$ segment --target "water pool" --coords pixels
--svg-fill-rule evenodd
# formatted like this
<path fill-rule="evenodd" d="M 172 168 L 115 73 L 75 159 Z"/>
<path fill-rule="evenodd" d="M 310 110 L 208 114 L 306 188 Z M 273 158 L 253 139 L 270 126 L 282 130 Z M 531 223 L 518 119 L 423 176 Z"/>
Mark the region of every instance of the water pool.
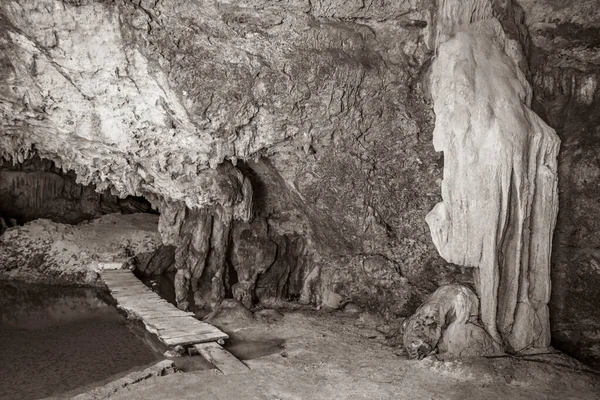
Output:
<path fill-rule="evenodd" d="M 134 333 L 135 329 L 114 307 L 106 293 L 88 289 L 0 281 L 0 398 L 25 400 L 53 396 L 106 379 L 114 375 L 155 362 L 163 357 L 158 353 L 151 350 L 141 338 Z"/>

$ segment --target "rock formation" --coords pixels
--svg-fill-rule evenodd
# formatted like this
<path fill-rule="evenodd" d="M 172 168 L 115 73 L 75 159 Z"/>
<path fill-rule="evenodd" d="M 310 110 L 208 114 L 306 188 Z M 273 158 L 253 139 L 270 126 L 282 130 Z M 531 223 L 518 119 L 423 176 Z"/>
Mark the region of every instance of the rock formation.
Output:
<path fill-rule="evenodd" d="M 76 183 L 76 177 L 73 171 L 64 172 L 54 166 L 51 161 L 35 156 L 15 164 L 9 161 L 0 162 L 0 217 L 17 220 L 20 224 L 39 218 L 46 218 L 58 222 L 73 224 L 99 217 L 104 214 L 117 213 L 129 213 L 152 212 L 150 204 L 143 199 L 130 196 L 122 199 L 106 191 L 98 194 L 94 185 L 84 186 Z"/>
<path fill-rule="evenodd" d="M 433 240 L 440 254 L 449 262 L 477 268 L 477 288 L 481 301 L 481 319 L 490 335 L 509 350 L 518 352 L 532 347 L 545 348 L 551 344 L 548 304 L 550 297 L 550 262 L 552 238 L 558 210 L 557 175 L 557 159 L 560 142 L 553 129 L 547 125 L 530 109 L 532 97 L 531 88 L 521 67 L 523 60 L 519 42 L 507 36 L 500 21 L 495 18 L 491 2 L 482 1 L 462 5 L 457 2 L 442 2 L 439 12 L 442 17 L 437 54 L 432 66 L 431 89 L 436 117 L 434 144 L 436 150 L 444 152 L 444 179 L 442 183 L 442 201 L 427 216 Z M 452 26 L 443 19 L 454 13 L 472 15 L 466 22 L 451 15 Z"/>
<path fill-rule="evenodd" d="M 256 213 L 266 220 L 270 239 L 278 243 L 277 270 L 268 269 L 257 277 L 256 290 L 267 297 L 301 298 L 319 305 L 325 299 L 362 302 L 361 296 L 368 294 L 368 305 L 392 318 L 407 314 L 441 283 L 472 280 L 467 270 L 447 264 L 436 254 L 422 218 L 439 198 L 435 182 L 441 177 L 440 159 L 430 146 L 433 114 L 423 95 L 422 78 L 431 54 L 433 3 L 379 2 L 363 6 L 355 2 L 267 2 L 260 0 L 238 2 L 70 1 L 53 0 L 13 1 L 0 3 L 0 44 L 2 48 L 0 106 L 3 123 L 0 145 L 4 156 L 23 160 L 33 151 L 61 168 L 74 170 L 80 182 L 122 196 L 144 196 L 165 215 L 185 205 L 190 214 L 205 207 L 212 216 L 221 198 L 218 186 L 223 164 L 231 163 L 248 177 L 256 189 Z M 282 250 L 289 242 L 301 260 L 297 262 Z M 363 276 L 362 265 L 375 269 L 377 278 Z M 368 289 L 354 282 L 356 276 L 372 284 Z M 278 289 L 264 290 L 267 281 L 278 282 Z"/>
<path fill-rule="evenodd" d="M 283 1 L 249 0 L 237 1 L 11 0 L 0 2 L 0 152 L 3 157 L 22 162 L 35 153 L 64 172 L 73 169 L 79 184 L 94 184 L 97 191 L 121 197 L 142 196 L 161 212 L 160 235 L 167 260 L 174 254 L 180 302 L 212 307 L 222 298 L 235 298 L 247 305 L 293 300 L 334 308 L 350 301 L 390 319 L 408 316 L 439 286 L 455 283 L 474 284 L 473 270 L 485 273 L 478 288 L 487 330 L 513 350 L 547 344 L 548 258 L 555 202 L 555 140 L 530 107 L 550 123 L 568 146 L 559 172 L 562 204 L 572 204 L 572 212 L 560 211 L 553 275 L 567 277 L 556 284 L 550 311 L 566 336 L 575 334 L 582 313 L 600 321 L 593 299 L 598 281 L 595 226 L 597 212 L 595 147 L 580 149 L 595 142 L 597 46 L 593 28 L 599 12 L 591 0 L 563 4 L 543 0 L 483 1 Z M 439 201 L 444 167 L 443 203 L 430 218 L 436 237 L 434 245 L 424 217 Z M 159 255 L 155 264 L 143 266 L 158 272 L 168 268 Z M 541 326 L 523 330 L 529 317 L 540 318 Z M 487 171 L 470 167 L 476 157 L 486 161 Z M 515 286 L 505 283 L 516 273 L 524 279 Z M 436 117 L 435 145 L 446 154 L 435 153 L 432 142 Z M 462 212 L 455 199 L 469 199 Z M 547 191 L 549 202 L 539 203 L 542 191 Z M 252 254 L 253 265 L 238 254 Z M 462 173 L 475 183 L 465 187 Z M 484 245 L 486 260 L 477 258 Z M 532 79 L 535 97 L 526 81 Z M 494 303 L 502 310 L 494 316 Z"/>
<path fill-rule="evenodd" d="M 175 205 L 167 203 L 160 207 L 163 211 L 160 218 L 159 227 L 163 240 L 167 244 L 176 246 L 175 261 L 176 274 L 175 281 L 177 306 L 185 310 L 189 307 L 188 291 L 193 293 L 195 307 L 216 307 L 224 299 L 225 293 L 226 256 L 229 245 L 230 230 L 234 219 L 249 221 L 252 217 L 252 188 L 248 179 L 229 162 L 219 166 L 207 179 L 214 179 L 210 186 L 213 190 L 210 199 L 212 206 L 199 209 L 190 209 L 182 204 Z"/>
<path fill-rule="evenodd" d="M 422 358 L 434 353 L 438 350 L 442 354 L 454 357 L 466 357 L 498 354 L 502 352 L 501 346 L 494 342 L 491 337 L 483 327 L 479 325 L 479 300 L 476 294 L 469 288 L 459 285 L 444 285 L 434 292 L 417 310 L 414 315 L 403 322 L 403 344 L 410 358 Z"/>
<path fill-rule="evenodd" d="M 155 252 L 161 245 L 160 236 L 157 231 L 158 216 L 150 214 L 143 213 L 125 215 L 109 214 L 95 220 L 77 225 L 60 224 L 44 219 L 33 221 L 22 226 L 11 228 L 0 237 L 0 278 L 5 279 L 21 279 L 29 282 L 56 283 L 79 285 L 101 285 L 96 272 L 99 261 L 126 261 L 139 254 Z"/>

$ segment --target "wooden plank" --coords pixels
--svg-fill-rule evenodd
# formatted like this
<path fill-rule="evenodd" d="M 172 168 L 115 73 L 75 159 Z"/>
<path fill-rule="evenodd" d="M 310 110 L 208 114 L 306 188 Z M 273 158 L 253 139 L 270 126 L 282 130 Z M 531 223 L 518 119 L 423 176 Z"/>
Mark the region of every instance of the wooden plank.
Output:
<path fill-rule="evenodd" d="M 196 319 L 193 313 L 180 310 L 162 298 L 150 288 L 134 276 L 131 270 L 110 270 L 99 272 L 102 278 L 117 302 L 117 306 L 133 317 L 141 320 L 145 325 L 147 330 L 156 334 L 162 342 L 170 346 L 179 345 L 195 344 L 222 339 L 227 339 L 228 335 L 211 325 Z"/>
<path fill-rule="evenodd" d="M 185 343 L 189 344 L 205 342 L 206 341 L 215 341 L 221 339 L 226 339 L 229 337 L 225 333 L 219 332 L 194 333 L 192 334 L 187 333 L 181 334 L 175 333 L 171 336 L 168 332 L 163 332 L 162 336 L 166 341 L 178 343 L 178 344 Z"/>
<path fill-rule="evenodd" d="M 161 327 L 173 327 L 176 329 L 192 328 L 195 329 L 219 329 L 209 324 L 205 324 L 198 321 L 191 320 L 191 318 L 182 318 L 178 316 L 173 316 L 175 317 L 156 319 L 158 318 L 146 318 L 147 321 L 152 324 Z"/>
<path fill-rule="evenodd" d="M 116 294 L 123 296 L 126 295 L 144 294 L 149 293 L 155 293 L 152 290 L 144 288 L 144 289 L 132 287 L 111 287 L 110 292 Z"/>
<path fill-rule="evenodd" d="M 155 311 L 165 311 L 170 310 L 175 307 L 169 304 L 171 303 L 148 302 L 150 301 L 129 299 L 127 300 L 117 299 L 119 304 L 130 307 L 130 308 L 142 311 L 142 310 Z"/>
<path fill-rule="evenodd" d="M 221 334 L 222 332 L 217 329 L 213 328 L 207 328 L 185 329 L 175 329 L 172 327 L 159 328 L 153 327 L 157 332 L 161 336 L 172 338 L 180 337 L 193 336 L 200 336 L 210 334 Z"/>
<path fill-rule="evenodd" d="M 180 311 L 181 315 L 177 314 L 172 316 L 165 315 L 161 313 L 156 313 L 155 315 L 149 314 L 147 316 L 149 320 L 155 322 L 168 321 L 172 322 L 176 324 L 185 323 L 189 320 L 189 317 L 195 314 L 191 313 Z M 195 321 L 202 322 L 197 320 Z"/>
<path fill-rule="evenodd" d="M 134 278 L 136 276 L 131 273 L 131 271 L 125 270 L 108 270 L 100 272 L 101 277 L 104 279 L 113 279 L 128 278 L 132 276 L 132 274 Z"/>
<path fill-rule="evenodd" d="M 169 346 L 182 345 L 182 346 L 213 341 L 221 339 L 229 339 L 228 335 L 224 333 L 206 333 L 208 334 L 203 334 L 183 336 L 172 337 L 164 336 L 159 336 L 159 339 Z"/>
<path fill-rule="evenodd" d="M 173 309 L 165 310 L 159 310 L 155 309 L 152 311 L 144 312 L 144 316 L 150 320 L 153 320 L 157 318 L 180 318 L 180 319 L 193 317 L 195 313 L 181 311 L 173 307 Z"/>
<path fill-rule="evenodd" d="M 140 286 L 140 285 L 133 282 L 132 283 L 120 281 L 110 282 L 112 281 L 104 281 L 109 287 L 111 291 L 115 291 L 136 290 L 151 291 L 151 288 L 148 287 L 144 285 L 145 286 Z"/>
<path fill-rule="evenodd" d="M 180 327 L 192 327 L 196 329 L 201 329 L 205 328 L 218 329 L 212 325 L 201 322 L 190 317 L 184 320 L 177 317 L 173 317 L 165 319 L 147 318 L 148 322 L 149 322 L 158 326 L 167 326 L 172 327 L 176 329 Z"/>
<path fill-rule="evenodd" d="M 122 302 L 135 303 L 140 303 L 140 305 L 159 305 L 163 304 L 172 306 L 170 303 L 163 299 L 156 298 L 150 294 L 139 294 L 141 295 L 125 296 L 116 296 L 114 297 Z"/>
<path fill-rule="evenodd" d="M 249 370 L 248 366 L 234 356 L 218 344 L 214 342 L 204 343 L 194 345 L 194 347 L 206 360 L 210 362 L 225 375 L 241 373 L 247 372 Z"/>
<path fill-rule="evenodd" d="M 213 326 L 209 324 L 204 324 L 198 321 L 198 323 L 187 318 L 183 319 L 177 316 L 173 316 L 175 317 L 161 319 L 153 318 L 145 318 L 148 323 L 158 327 L 170 327 L 176 329 L 184 329 L 188 328 L 192 329 L 218 329 Z"/>
<path fill-rule="evenodd" d="M 133 292 L 130 294 L 127 292 L 114 293 L 114 297 L 128 301 L 143 300 L 156 302 L 161 303 L 169 303 L 164 299 L 160 298 L 157 294 L 151 291 L 146 291 L 144 292 L 139 292 L 137 293 Z"/>

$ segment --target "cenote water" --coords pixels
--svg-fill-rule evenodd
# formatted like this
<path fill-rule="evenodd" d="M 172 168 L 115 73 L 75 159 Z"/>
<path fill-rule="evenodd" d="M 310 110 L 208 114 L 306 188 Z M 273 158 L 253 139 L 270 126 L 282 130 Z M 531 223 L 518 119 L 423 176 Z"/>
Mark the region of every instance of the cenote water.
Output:
<path fill-rule="evenodd" d="M 134 332 L 135 328 L 112 306 L 109 295 L 95 290 L 0 281 L 0 398 L 7 400 L 12 399 L 27 400 L 59 395 L 64 393 L 155 362 L 161 358 L 160 354 L 154 351 Z"/>

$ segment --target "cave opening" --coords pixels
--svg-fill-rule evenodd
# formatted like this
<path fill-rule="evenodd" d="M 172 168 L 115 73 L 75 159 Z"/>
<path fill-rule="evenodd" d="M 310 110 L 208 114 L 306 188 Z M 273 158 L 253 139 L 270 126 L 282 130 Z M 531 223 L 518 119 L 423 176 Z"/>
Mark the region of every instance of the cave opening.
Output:
<path fill-rule="evenodd" d="M 0 159 L 0 217 L 0 223 L 6 227 L 21 225 L 36 219 L 45 218 L 57 223 L 76 224 L 94 219 L 106 214 L 117 213 L 127 214 L 140 213 L 158 214 L 158 210 L 154 209 L 148 200 L 140 196 L 127 196 L 123 198 L 111 194 L 109 190 L 99 193 L 93 184 L 85 185 L 77 183 L 77 177 L 74 171 L 70 170 L 66 172 L 56 166 L 52 160 L 44 159 L 36 155 L 20 162 L 11 160 Z"/>
<path fill-rule="evenodd" d="M 157 228 L 159 211 L 143 196 L 118 197 L 107 190 L 98 193 L 95 186 L 78 183 L 76 173 L 71 170 L 65 172 L 52 161 L 35 155 L 19 162 L 0 158 L 0 251 L 3 255 L 0 260 L 0 340 L 24 350 L 16 352 L 9 346 L 0 350 L 0 357 L 11 365 L 11 373 L 0 382 L 0 393 L 7 398 L 38 398 L 68 393 L 77 394 L 80 389 L 100 380 L 154 363 L 162 359 L 163 347 L 134 321 L 129 321 L 115 306 L 114 301 L 104 287 L 95 283 L 97 263 L 102 260 L 130 259 L 146 266 L 163 262 L 169 263 L 169 249 L 159 244 Z M 29 385 L 21 385 L 31 371 L 31 365 L 48 365 L 36 372 L 37 379 Z M 88 272 L 79 271 L 67 278 L 58 270 L 73 267 L 89 266 Z M 37 269 L 33 273 L 19 276 L 19 270 L 23 265 Z M 51 368 L 58 363 L 64 368 Z"/>

